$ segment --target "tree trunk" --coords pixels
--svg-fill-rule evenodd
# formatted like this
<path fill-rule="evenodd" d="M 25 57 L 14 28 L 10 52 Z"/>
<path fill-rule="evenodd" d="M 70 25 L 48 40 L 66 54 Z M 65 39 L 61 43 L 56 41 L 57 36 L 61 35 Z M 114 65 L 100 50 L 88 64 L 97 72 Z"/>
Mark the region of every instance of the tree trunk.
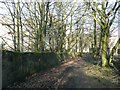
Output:
<path fill-rule="evenodd" d="M 96 33 L 96 20 L 94 18 L 94 53 L 93 51 L 94 55 L 95 60 L 96 59 L 97 53 L 97 46 Z M 94 14 L 96 18 L 96 11 L 94 9 Z"/>
<path fill-rule="evenodd" d="M 16 29 L 15 20 L 15 12 L 16 6 L 15 8 L 15 3 L 12 5 L 14 6 L 13 9 L 14 13 L 13 11 L 14 14 L 13 21 L 14 26 L 13 24 L 13 30 L 14 34 L 13 38 L 15 39 L 13 39 L 14 47 L 15 52 L 17 50 L 16 45 L 16 32 L 15 27 Z"/>
<path fill-rule="evenodd" d="M 19 19 L 20 21 L 19 12 L 19 2 L 17 2 L 17 50 L 19 53 L 20 49 L 20 34 L 19 23 L 20 25 Z"/>
<path fill-rule="evenodd" d="M 103 67 L 108 66 L 107 53 L 108 41 L 108 33 L 109 29 L 103 29 L 106 31 L 103 32 L 102 45 L 102 52 L 101 50 L 102 54 L 101 52 L 102 60 L 102 65 Z"/>
<path fill-rule="evenodd" d="M 112 48 L 109 59 L 109 65 L 112 66 L 113 66 L 112 59 L 113 61 L 113 56 L 119 44 L 119 38 L 118 40 L 114 47 Z"/>

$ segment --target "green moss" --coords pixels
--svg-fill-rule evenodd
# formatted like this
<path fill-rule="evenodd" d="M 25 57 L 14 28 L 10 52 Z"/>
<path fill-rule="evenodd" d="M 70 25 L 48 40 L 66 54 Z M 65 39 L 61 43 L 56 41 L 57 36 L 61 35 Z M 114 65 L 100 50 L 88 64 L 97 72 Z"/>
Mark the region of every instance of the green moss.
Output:
<path fill-rule="evenodd" d="M 3 51 L 3 63 L 2 61 L 3 65 L 3 69 L 2 67 L 3 71 L 3 87 L 5 87 L 10 84 L 14 82 L 24 80 L 26 77 L 38 72 L 43 71 L 47 69 L 55 66 L 59 64 L 60 63 L 59 60 L 60 59 L 58 55 L 55 53 L 53 52 L 49 53 L 51 52 L 45 53 L 33 53 L 29 52 L 23 53 L 15 52 L 7 51 Z M 8 76 L 9 74 L 9 78 Z"/>

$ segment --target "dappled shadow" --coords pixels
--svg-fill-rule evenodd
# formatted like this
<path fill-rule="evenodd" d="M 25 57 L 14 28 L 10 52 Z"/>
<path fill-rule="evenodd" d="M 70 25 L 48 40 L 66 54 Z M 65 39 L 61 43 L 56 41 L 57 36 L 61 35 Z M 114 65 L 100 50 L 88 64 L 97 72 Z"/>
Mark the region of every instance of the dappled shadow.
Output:
<path fill-rule="evenodd" d="M 113 63 L 119 72 L 120 75 L 120 55 L 115 55 L 113 61 Z"/>
<path fill-rule="evenodd" d="M 86 63 L 95 65 L 99 65 L 101 67 L 102 66 L 102 62 L 101 58 L 97 57 L 95 60 L 92 55 L 93 54 L 88 53 L 84 53 L 86 54 L 82 54 L 84 55 L 81 57 Z M 114 65 L 114 66 L 118 71 L 119 75 L 120 73 L 119 74 L 120 70 L 120 55 L 114 55 L 113 57 L 113 61 L 112 61 Z"/>
<path fill-rule="evenodd" d="M 106 78 L 109 77 L 110 73 L 109 74 L 105 73 L 103 73 L 107 71 L 102 72 L 98 70 L 95 66 L 96 65 L 90 65 L 84 61 L 86 60 L 84 60 L 80 57 L 78 58 L 77 58 L 71 61 L 65 63 L 59 66 L 60 67 L 53 68 L 43 73 L 35 73 L 37 74 L 30 76 L 32 77 L 28 77 L 28 78 L 25 82 L 11 86 L 13 88 L 17 88 L 15 87 L 20 88 L 57 88 L 55 89 L 62 88 L 109 88 L 120 87 L 120 86 L 116 86 L 118 85 L 117 83 L 113 83 L 112 79 L 110 78 Z"/>
<path fill-rule="evenodd" d="M 90 64 L 97 64 L 101 62 L 102 61 L 98 58 L 95 60 L 93 56 L 92 57 L 91 53 L 86 53 L 82 55 L 84 56 L 80 57 L 86 62 Z"/>
<path fill-rule="evenodd" d="M 91 76 L 87 75 L 87 72 L 86 74 L 84 70 L 83 72 L 83 68 L 74 66 L 73 66 L 66 68 L 61 74 L 59 78 L 62 78 L 57 87 L 60 88 L 111 88 L 118 87 L 118 86 L 113 84 L 111 81 L 104 78 L 98 77 L 94 75 L 95 76 Z"/>

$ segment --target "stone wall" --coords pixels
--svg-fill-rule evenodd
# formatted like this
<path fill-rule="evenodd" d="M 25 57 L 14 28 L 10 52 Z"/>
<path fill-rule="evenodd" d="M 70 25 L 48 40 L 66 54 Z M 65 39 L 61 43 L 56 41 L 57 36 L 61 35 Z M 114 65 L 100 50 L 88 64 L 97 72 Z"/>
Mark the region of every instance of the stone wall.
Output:
<path fill-rule="evenodd" d="M 60 60 L 59 55 L 58 55 L 54 53 L 30 53 L 32 52 L 21 53 L 9 51 L 2 51 L 2 86 L 3 88 L 17 81 L 21 81 L 25 79 L 26 77 L 38 72 L 42 71 L 55 66 L 60 64 Z"/>

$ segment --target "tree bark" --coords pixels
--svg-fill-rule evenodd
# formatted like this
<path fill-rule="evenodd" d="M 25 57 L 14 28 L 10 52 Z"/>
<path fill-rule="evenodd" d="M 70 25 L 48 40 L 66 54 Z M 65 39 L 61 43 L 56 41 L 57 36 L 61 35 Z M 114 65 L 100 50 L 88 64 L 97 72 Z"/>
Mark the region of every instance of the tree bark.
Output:
<path fill-rule="evenodd" d="M 109 65 L 112 66 L 113 66 L 112 59 L 113 61 L 113 56 L 119 44 L 119 38 L 118 40 L 114 47 L 112 48 L 109 59 Z"/>
<path fill-rule="evenodd" d="M 108 44 L 108 35 L 109 29 L 107 28 L 108 29 L 104 29 L 102 40 L 102 54 L 101 52 L 102 60 L 102 65 L 103 67 L 108 66 L 107 52 Z"/>

